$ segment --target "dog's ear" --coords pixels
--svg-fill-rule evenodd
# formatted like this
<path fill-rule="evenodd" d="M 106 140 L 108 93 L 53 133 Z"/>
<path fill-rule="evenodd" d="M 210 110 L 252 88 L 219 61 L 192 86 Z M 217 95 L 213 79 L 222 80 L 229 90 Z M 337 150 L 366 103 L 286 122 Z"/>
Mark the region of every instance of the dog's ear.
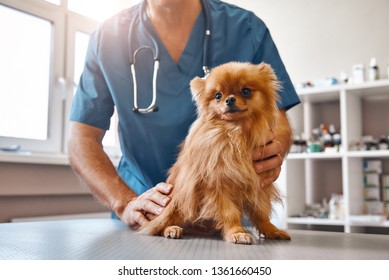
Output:
<path fill-rule="evenodd" d="M 263 62 L 257 66 L 258 69 L 262 75 L 266 75 L 269 78 L 276 81 L 277 79 L 277 78 L 274 72 L 272 67 L 268 64 Z"/>
<path fill-rule="evenodd" d="M 260 73 L 260 76 L 267 85 L 267 86 L 275 91 L 279 90 L 280 89 L 280 85 L 276 75 L 273 69 L 269 64 L 263 62 L 256 66 Z"/>
<path fill-rule="evenodd" d="M 196 77 L 195 78 L 191 80 L 190 85 L 191 92 L 194 100 L 197 101 L 198 98 L 205 89 L 205 85 L 206 81 L 204 78 Z"/>

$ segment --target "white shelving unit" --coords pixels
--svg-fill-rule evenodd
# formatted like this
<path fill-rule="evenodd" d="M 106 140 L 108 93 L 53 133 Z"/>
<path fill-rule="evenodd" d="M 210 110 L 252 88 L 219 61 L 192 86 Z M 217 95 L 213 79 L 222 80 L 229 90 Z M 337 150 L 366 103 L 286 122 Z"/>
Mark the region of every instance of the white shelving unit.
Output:
<path fill-rule="evenodd" d="M 313 128 L 318 127 L 323 123 L 328 124 L 334 124 L 342 137 L 342 150 L 337 153 L 311 153 L 289 154 L 288 159 L 284 164 L 278 183 L 285 196 L 283 224 L 287 228 L 312 229 L 333 231 L 358 232 L 389 233 L 389 222 L 381 217 L 372 217 L 364 220 L 360 219 L 363 214 L 364 205 L 363 180 L 363 159 L 380 159 L 383 163 L 383 174 L 389 174 L 389 150 L 383 151 L 351 151 L 349 145 L 351 141 L 360 140 L 363 135 L 371 135 L 377 138 L 383 134 L 389 135 L 389 80 L 380 80 L 356 85 L 338 85 L 326 88 L 309 88 L 300 90 L 299 94 L 302 104 L 288 111 L 290 121 L 296 135 L 303 133 L 309 137 Z M 336 220 L 313 218 L 301 218 L 295 216 L 304 212 L 306 204 L 321 203 L 324 196 L 329 200 L 332 193 L 342 193 L 344 197 L 344 220 Z"/>

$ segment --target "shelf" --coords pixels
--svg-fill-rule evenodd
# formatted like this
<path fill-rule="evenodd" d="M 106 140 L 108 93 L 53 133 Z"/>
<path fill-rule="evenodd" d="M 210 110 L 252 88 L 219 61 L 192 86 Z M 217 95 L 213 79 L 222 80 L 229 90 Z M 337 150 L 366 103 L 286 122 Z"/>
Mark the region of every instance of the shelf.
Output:
<path fill-rule="evenodd" d="M 351 215 L 348 222 L 350 226 L 361 226 L 366 227 L 364 226 L 373 227 L 385 227 L 389 228 L 389 221 L 383 216 L 371 216 L 367 215 L 355 216 Z"/>
<path fill-rule="evenodd" d="M 365 219 L 361 220 L 356 216 L 350 216 L 350 218 L 348 221 L 342 220 L 336 220 L 316 218 L 312 217 L 300 218 L 288 218 L 287 223 L 291 224 L 312 225 L 335 226 L 344 226 L 348 225 L 352 226 L 371 227 L 382 227 L 389 228 L 389 220 L 382 220 L 378 221 L 375 217 L 371 217 L 371 219 Z"/>
<path fill-rule="evenodd" d="M 0 162 L 11 163 L 31 164 L 54 165 L 59 165 L 68 166 L 70 165 L 67 154 L 56 154 L 28 152 L 22 152 L 0 152 Z M 116 166 L 118 166 L 120 160 L 120 156 L 110 156 L 112 163 Z"/>
<path fill-rule="evenodd" d="M 349 144 L 354 141 L 360 141 L 365 134 L 377 138 L 382 134 L 388 134 L 389 116 L 389 79 L 385 80 L 371 81 L 360 84 L 341 84 L 319 88 L 306 88 L 298 90 L 302 105 L 298 109 L 289 113 L 290 122 L 296 135 L 310 136 L 313 130 L 321 124 L 333 124 L 341 134 L 343 146 L 340 152 L 302 153 L 289 153 L 285 165 L 285 171 L 280 185 L 284 190 L 285 195 L 288 199 L 285 210 L 285 224 L 294 227 L 302 228 L 307 225 L 318 230 L 339 230 L 342 226 L 344 232 L 376 232 L 389 234 L 389 221 L 385 219 L 379 221 L 358 219 L 363 216 L 356 216 L 351 214 L 365 213 L 364 196 L 363 159 L 381 159 L 383 174 L 389 174 L 389 150 L 380 150 L 358 151 L 349 150 Z M 324 198 L 329 199 L 333 193 L 343 194 L 344 220 L 332 220 L 309 217 L 303 218 L 286 218 L 296 213 L 304 213 L 306 205 L 322 204 Z M 386 207 L 383 211 L 389 211 Z"/>
<path fill-rule="evenodd" d="M 350 151 L 346 152 L 330 153 L 326 153 L 322 152 L 318 153 L 289 153 L 287 157 L 287 159 L 292 159 L 290 160 L 297 159 L 339 159 L 343 157 L 354 158 L 384 158 L 389 157 L 389 150 L 377 150 L 375 151 Z"/>
<path fill-rule="evenodd" d="M 0 152 L 0 162 L 17 163 L 43 164 L 58 165 L 69 165 L 69 162 L 66 154 L 50 154 L 42 153 L 22 152 Z"/>
<path fill-rule="evenodd" d="M 347 91 L 348 94 L 352 94 L 362 96 L 367 99 L 389 99 L 389 79 L 384 79 L 386 80 L 370 81 L 360 84 L 354 84 L 350 85 L 346 84 L 339 84 L 331 86 L 326 87 L 310 88 L 305 88 L 298 90 L 298 94 L 302 102 L 322 102 L 335 101 L 340 100 L 340 91 Z"/>
<path fill-rule="evenodd" d="M 340 100 L 340 88 L 334 86 L 334 87 L 322 89 L 312 90 L 312 89 L 301 91 L 298 94 L 302 102 L 310 102 L 315 103 L 332 101 L 336 101 Z"/>
<path fill-rule="evenodd" d="M 304 218 L 289 218 L 287 219 L 287 223 L 292 224 L 301 224 L 320 225 L 326 225 L 339 226 L 343 226 L 345 225 L 345 221 L 343 220 L 338 220 L 324 219 L 311 217 L 308 217 Z"/>
<path fill-rule="evenodd" d="M 297 90 L 299 96 L 316 95 L 332 94 L 337 92 L 341 90 L 343 87 L 344 86 L 337 84 L 339 85 L 335 85 L 326 87 L 310 87 L 304 88 Z"/>
<path fill-rule="evenodd" d="M 287 157 L 287 159 L 341 159 L 344 154 L 343 152 L 333 153 L 327 153 L 321 152 L 323 153 L 289 153 Z"/>
<path fill-rule="evenodd" d="M 374 99 L 381 98 L 388 99 L 389 97 L 389 80 L 380 80 L 376 81 L 371 81 L 358 85 L 348 85 L 344 87 L 344 90 L 346 90 L 348 94 L 354 94 L 362 96 L 367 99 Z"/>
<path fill-rule="evenodd" d="M 377 150 L 375 151 L 350 151 L 346 153 L 347 158 L 348 157 L 359 158 L 382 158 L 389 157 L 389 150 Z"/>
<path fill-rule="evenodd" d="M 387 88 L 385 91 L 385 87 L 389 87 L 389 79 L 383 79 L 381 80 L 373 81 L 369 81 L 359 84 L 339 84 L 331 86 L 325 87 L 311 87 L 300 89 L 298 90 L 298 94 L 302 96 L 309 95 L 317 95 L 332 94 L 339 91 L 344 90 L 351 92 L 358 91 L 364 91 L 379 90 L 383 90 L 380 92 L 387 92 Z"/>

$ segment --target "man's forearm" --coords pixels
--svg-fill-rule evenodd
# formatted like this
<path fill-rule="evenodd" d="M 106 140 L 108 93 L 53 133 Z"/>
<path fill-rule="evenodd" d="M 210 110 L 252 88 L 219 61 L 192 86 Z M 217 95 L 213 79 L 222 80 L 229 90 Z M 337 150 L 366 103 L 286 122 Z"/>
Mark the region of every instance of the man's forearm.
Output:
<path fill-rule="evenodd" d="M 73 134 L 68 146 L 69 159 L 71 164 L 75 171 L 86 183 L 96 198 L 102 203 L 114 211 L 120 216 L 125 207 L 130 200 L 137 195 L 129 188 L 126 185 L 117 173 L 116 169 L 104 151 L 99 141 L 98 137 L 92 137 L 89 135 L 84 135 L 82 129 L 77 131 L 81 127 L 73 128 Z"/>

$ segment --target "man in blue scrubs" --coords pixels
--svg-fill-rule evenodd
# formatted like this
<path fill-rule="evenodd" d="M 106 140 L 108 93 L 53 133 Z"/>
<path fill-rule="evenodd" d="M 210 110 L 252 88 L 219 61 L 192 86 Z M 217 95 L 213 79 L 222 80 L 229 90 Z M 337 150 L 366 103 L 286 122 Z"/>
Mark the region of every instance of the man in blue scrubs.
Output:
<path fill-rule="evenodd" d="M 167 171 L 176 159 L 179 144 L 184 140 L 190 126 L 196 117 L 196 109 L 191 97 L 189 83 L 192 78 L 204 75 L 202 70 L 204 46 L 205 18 L 200 0 L 144 0 L 144 2 L 120 13 L 102 24 L 91 36 L 84 69 L 74 101 L 71 113 L 72 131 L 68 147 L 70 161 L 76 172 L 83 177 L 94 195 L 107 206 L 125 223 L 134 229 L 147 222 L 155 215 L 159 215 L 170 200 L 168 196 L 174 187 L 162 182 L 166 181 Z M 232 5 L 215 0 L 205 0 L 210 10 L 210 19 L 212 27 L 209 51 L 209 68 L 231 61 L 236 61 L 257 63 L 264 62 L 271 64 L 283 88 L 279 93 L 280 99 L 279 107 L 282 113 L 282 122 L 287 123 L 285 111 L 300 102 L 297 96 L 268 30 L 264 23 L 252 13 Z M 160 66 L 157 83 L 157 100 L 158 112 L 144 114 L 133 112 L 134 96 L 134 84 L 130 70 L 130 50 L 135 50 L 142 46 L 153 46 L 150 35 L 155 39 L 160 51 Z M 269 184 L 276 180 L 279 174 L 283 158 L 289 149 L 291 136 L 291 131 L 278 132 L 276 127 L 274 131 L 269 131 L 269 141 L 264 149 L 253 151 L 253 165 L 258 174 L 268 170 L 268 177 L 263 184 Z M 137 56 L 136 70 L 139 108 L 148 108 L 152 98 L 152 85 L 153 61 L 151 53 L 144 51 Z M 102 149 L 102 140 L 109 125 L 115 106 L 119 117 L 118 131 L 123 155 L 117 170 Z M 133 24 L 132 32 L 129 36 L 130 24 Z"/>

